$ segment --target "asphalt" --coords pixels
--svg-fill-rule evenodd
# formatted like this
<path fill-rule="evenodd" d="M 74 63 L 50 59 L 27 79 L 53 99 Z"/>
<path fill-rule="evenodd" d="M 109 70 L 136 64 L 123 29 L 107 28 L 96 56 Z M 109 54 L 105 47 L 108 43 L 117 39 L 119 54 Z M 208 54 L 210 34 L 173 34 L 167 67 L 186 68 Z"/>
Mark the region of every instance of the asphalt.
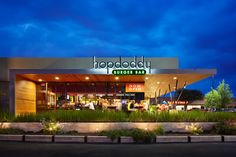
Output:
<path fill-rule="evenodd" d="M 81 157 L 116 157 L 120 156 L 125 157 L 133 157 L 131 156 L 140 157 L 194 157 L 225 157 L 231 157 L 235 156 L 236 152 L 236 143 L 198 143 L 176 144 L 85 144 L 51 143 L 40 143 L 4 142 L 0 142 L 0 157 L 68 157 L 72 156 Z"/>

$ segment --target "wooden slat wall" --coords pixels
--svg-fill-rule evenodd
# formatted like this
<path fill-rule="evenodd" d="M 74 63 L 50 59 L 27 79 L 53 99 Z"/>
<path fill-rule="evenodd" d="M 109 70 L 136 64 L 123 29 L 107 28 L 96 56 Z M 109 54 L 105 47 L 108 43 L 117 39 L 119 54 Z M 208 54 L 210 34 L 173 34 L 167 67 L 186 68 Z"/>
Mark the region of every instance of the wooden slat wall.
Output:
<path fill-rule="evenodd" d="M 34 82 L 27 80 L 24 79 L 20 77 L 16 77 L 15 86 L 15 110 L 16 115 L 27 113 L 36 113 L 36 85 Z"/>

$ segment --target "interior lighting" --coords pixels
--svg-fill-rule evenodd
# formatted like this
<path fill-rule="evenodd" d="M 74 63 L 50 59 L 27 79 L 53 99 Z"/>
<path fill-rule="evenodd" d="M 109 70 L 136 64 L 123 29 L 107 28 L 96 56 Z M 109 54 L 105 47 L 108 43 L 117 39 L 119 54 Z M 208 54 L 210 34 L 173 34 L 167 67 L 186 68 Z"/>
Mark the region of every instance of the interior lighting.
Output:
<path fill-rule="evenodd" d="M 55 80 L 59 80 L 60 78 L 56 76 L 55 79 Z"/>

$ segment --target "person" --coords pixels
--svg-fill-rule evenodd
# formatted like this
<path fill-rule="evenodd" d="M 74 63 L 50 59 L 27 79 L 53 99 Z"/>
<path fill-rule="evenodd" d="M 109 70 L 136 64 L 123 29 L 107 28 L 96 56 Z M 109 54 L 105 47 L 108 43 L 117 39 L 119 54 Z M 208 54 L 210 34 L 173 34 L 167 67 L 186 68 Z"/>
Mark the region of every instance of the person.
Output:
<path fill-rule="evenodd" d="M 91 110 L 95 110 L 95 108 L 92 101 L 90 101 L 89 104 L 89 109 Z"/>
<path fill-rule="evenodd" d="M 97 104 L 98 105 L 96 105 L 98 109 L 100 109 L 101 111 L 102 107 L 102 101 L 101 103 L 98 99 Z"/>
<path fill-rule="evenodd" d="M 82 105 L 80 101 L 80 99 L 77 104 L 76 102 L 75 109 L 76 110 L 82 110 Z"/>
<path fill-rule="evenodd" d="M 90 102 L 84 106 L 87 107 L 89 107 L 90 110 L 95 110 L 95 109 L 94 105 L 92 101 L 88 101 Z"/>
<path fill-rule="evenodd" d="M 117 105 L 116 109 L 117 111 L 121 111 L 122 110 L 122 106 L 121 102 L 116 102 L 116 107 Z"/>
<path fill-rule="evenodd" d="M 130 101 L 127 106 L 128 111 L 136 111 L 138 110 L 134 108 L 134 101 Z"/>
<path fill-rule="evenodd" d="M 149 107 L 148 103 L 145 101 L 144 100 L 143 107 L 143 111 L 148 111 L 148 107 Z"/>

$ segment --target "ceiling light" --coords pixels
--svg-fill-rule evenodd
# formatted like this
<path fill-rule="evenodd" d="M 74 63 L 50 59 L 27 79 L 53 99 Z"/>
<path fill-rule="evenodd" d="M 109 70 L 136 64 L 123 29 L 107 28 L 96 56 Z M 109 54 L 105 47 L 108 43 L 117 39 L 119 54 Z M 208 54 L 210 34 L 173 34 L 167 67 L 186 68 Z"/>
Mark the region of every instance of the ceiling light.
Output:
<path fill-rule="evenodd" d="M 39 83 L 40 82 L 44 81 L 42 79 L 38 79 Z"/>
<path fill-rule="evenodd" d="M 86 80 L 89 80 L 89 77 L 85 77 Z"/>
<path fill-rule="evenodd" d="M 119 77 L 115 77 L 115 80 L 119 80 Z"/>
<path fill-rule="evenodd" d="M 174 80 L 177 80 L 177 77 L 173 77 Z"/>
<path fill-rule="evenodd" d="M 59 77 L 55 77 L 56 80 L 59 80 Z"/>
<path fill-rule="evenodd" d="M 146 77 L 144 78 L 147 80 L 150 78 Z"/>

